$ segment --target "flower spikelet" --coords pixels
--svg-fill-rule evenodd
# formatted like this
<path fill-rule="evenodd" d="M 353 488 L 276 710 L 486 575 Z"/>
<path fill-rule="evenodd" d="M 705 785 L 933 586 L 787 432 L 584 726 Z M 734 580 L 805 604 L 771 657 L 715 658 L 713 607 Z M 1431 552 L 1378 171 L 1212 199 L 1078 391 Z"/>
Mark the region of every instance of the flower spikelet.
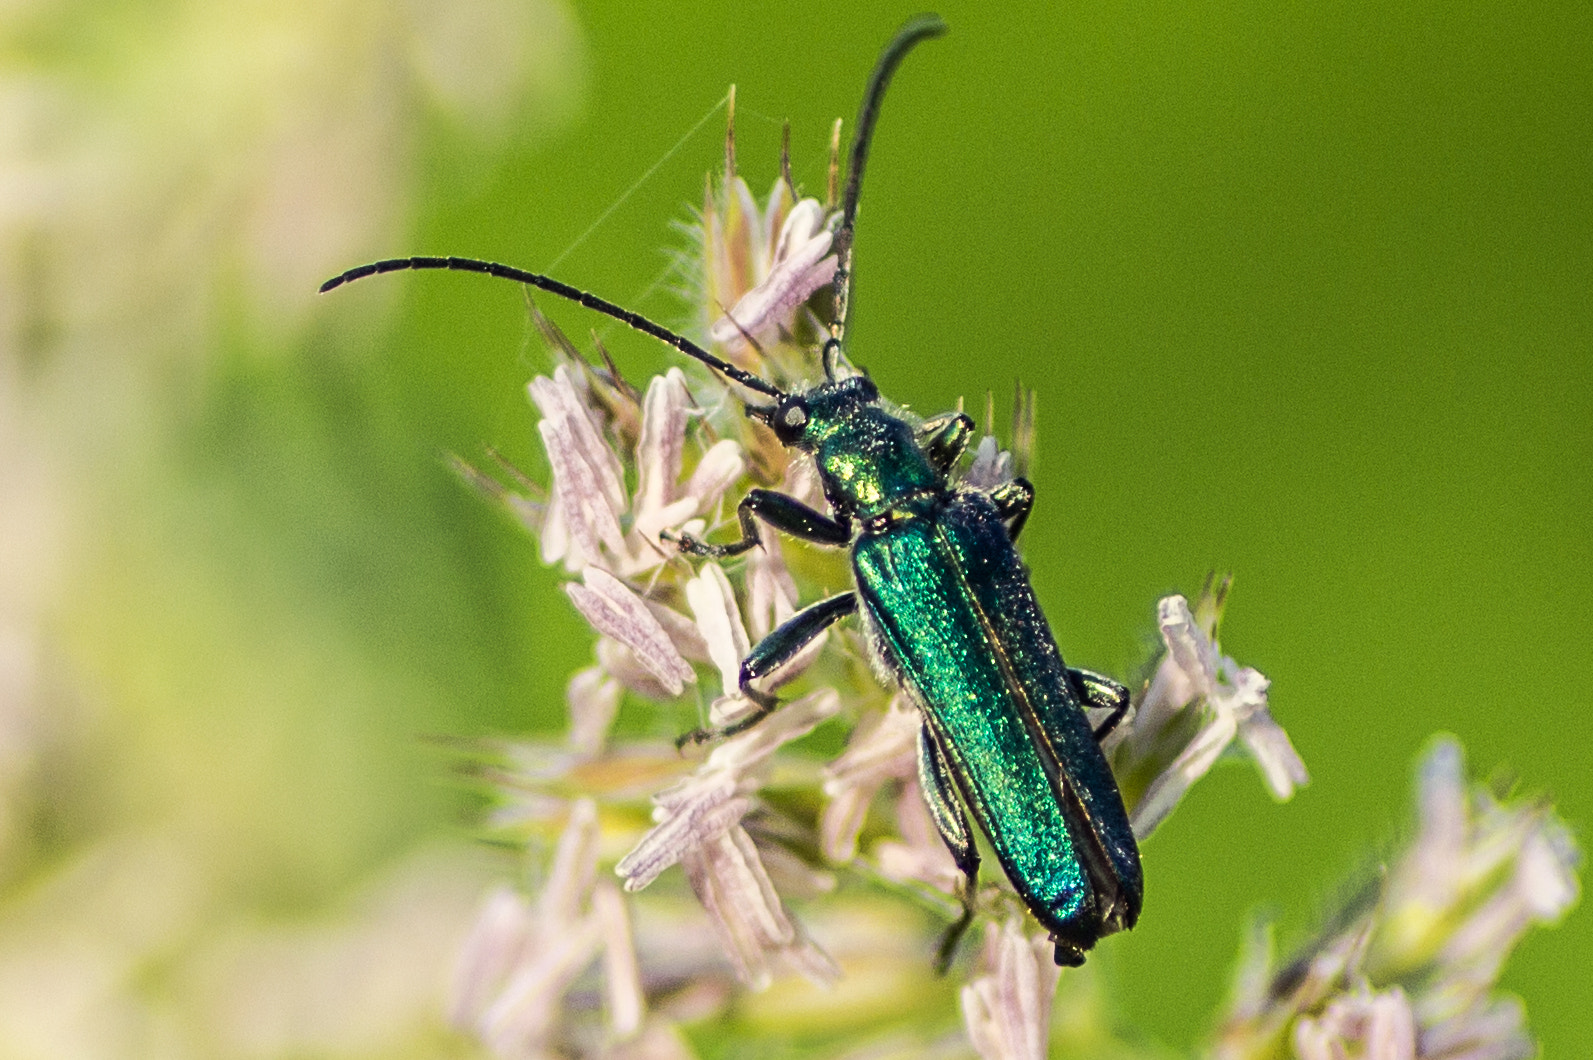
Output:
<path fill-rule="evenodd" d="M 984 1057 L 1043 1057 L 1057 974 L 1051 944 L 1034 937 L 1020 900 L 993 864 L 970 893 L 919 791 L 922 715 L 856 621 L 834 624 L 747 692 L 740 679 L 750 649 L 799 609 L 850 585 L 848 564 L 764 530 L 758 547 L 731 559 L 696 559 L 678 548 L 680 536 L 720 539 L 738 529 L 732 508 L 752 487 L 775 488 L 823 514 L 829 509 L 812 458 L 780 445 L 772 431 L 742 414 L 744 395 L 699 366 L 675 367 L 637 387 L 623 379 L 606 354 L 588 361 L 555 326 L 535 314 L 558 363 L 529 385 L 551 474 L 549 489 L 504 496 L 512 513 L 540 537 L 543 559 L 569 573 L 563 592 L 594 633 L 594 661 L 567 682 L 568 736 L 562 747 L 531 739 L 509 746 L 492 773 L 503 799 L 493 823 L 526 839 L 562 830 L 554 871 L 535 905 L 506 891 L 489 901 L 462 970 L 458 1018 L 497 1050 L 611 1056 L 652 1043 L 674 1056 L 673 997 L 689 982 L 722 1005 L 733 985 L 760 990 L 788 971 L 828 983 L 852 960 L 879 961 L 823 929 L 864 895 L 887 896 L 925 917 L 906 974 L 924 975 L 939 936 L 969 902 L 986 944 L 962 999 L 965 1027 Z M 699 336 L 717 355 L 788 391 L 824 377 L 819 352 L 830 308 L 835 210 L 779 181 L 762 205 L 736 175 L 711 188 L 702 214 Z M 1156 821 L 1236 738 L 1266 767 L 1280 796 L 1305 776 L 1266 710 L 1266 680 L 1217 651 L 1214 622 L 1195 617 L 1181 596 L 1163 602 L 1160 618 L 1167 655 L 1109 746 L 1123 775 L 1134 777 Z M 1007 445 L 987 429 L 947 475 L 951 490 L 1002 490 L 1025 472 L 1033 448 L 1034 395 L 1020 389 Z M 558 1001 L 592 980 L 639 985 L 606 1001 L 611 1025 L 574 1049 Z M 707 930 L 649 946 L 650 909 L 675 909 L 680 898 L 695 899 Z M 611 865 L 622 884 L 584 883 L 562 903 L 566 843 L 578 845 L 581 866 Z M 630 696 L 648 700 L 646 736 L 612 734 Z M 702 729 L 683 737 L 683 753 L 660 741 L 660 729 L 685 710 Z M 925 436 L 949 423 L 890 408 Z M 622 921 L 636 924 L 640 945 L 621 947 Z M 551 937 L 555 905 L 571 930 Z M 810 735 L 840 750 L 816 757 Z"/>
<path fill-rule="evenodd" d="M 633 1036 L 640 1028 L 646 1009 L 626 910 L 613 883 L 597 879 L 597 810 L 592 800 L 580 800 L 571 805 L 545 885 L 535 903 L 503 887 L 487 896 L 462 952 L 456 977 L 453 1019 L 457 1026 L 473 1030 L 499 1057 L 543 1056 L 564 1033 L 564 996 L 583 973 L 601 956 L 608 1012 L 608 1036 L 619 1040 Z"/>
<path fill-rule="evenodd" d="M 1538 799 L 1500 799 L 1465 778 L 1461 751 L 1453 739 L 1436 740 L 1417 768 L 1417 833 L 1378 882 L 1345 910 L 1332 930 L 1281 967 L 1275 966 L 1269 936 L 1257 934 L 1236 983 L 1230 1014 L 1218 1033 L 1213 1053 L 1220 1060 L 1279 1057 L 1287 1042 L 1301 1059 L 1351 1057 L 1403 1060 L 1526 1060 L 1536 1054 L 1519 1002 L 1496 989 L 1503 962 L 1529 929 L 1556 923 L 1577 900 L 1579 855 L 1566 827 Z"/>
<path fill-rule="evenodd" d="M 998 925 L 988 924 L 980 973 L 962 989 L 961 998 L 964 1019 L 969 1037 L 983 1060 L 1043 1060 L 1047 1055 L 1051 1004 L 1061 972 L 1051 960 L 1052 944 L 1043 934 L 1028 938 L 1013 919 Z"/>
<path fill-rule="evenodd" d="M 1253 667 L 1243 666 L 1220 651 L 1215 635 L 1228 582 L 1213 589 L 1210 580 L 1195 610 L 1179 594 L 1163 598 L 1158 607 L 1158 625 L 1164 648 L 1148 684 L 1132 705 L 1132 713 L 1104 743 L 1128 805 L 1135 834 L 1143 841 L 1169 815 L 1193 783 L 1209 771 L 1237 739 L 1276 799 L 1284 800 L 1309 779 L 1304 764 L 1268 709 L 1269 680 Z"/>

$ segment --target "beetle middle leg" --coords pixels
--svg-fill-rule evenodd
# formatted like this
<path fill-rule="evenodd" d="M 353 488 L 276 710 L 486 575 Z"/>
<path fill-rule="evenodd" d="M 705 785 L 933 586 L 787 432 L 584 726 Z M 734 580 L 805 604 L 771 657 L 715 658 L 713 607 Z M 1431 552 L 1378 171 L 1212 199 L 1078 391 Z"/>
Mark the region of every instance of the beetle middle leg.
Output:
<path fill-rule="evenodd" d="M 1130 703 L 1130 692 L 1125 686 L 1105 676 L 1088 670 L 1068 668 L 1068 677 L 1072 689 L 1083 706 L 1092 709 L 1106 709 L 1112 712 L 1094 729 L 1093 736 L 1098 743 L 1106 738 L 1118 725 L 1126 713 Z"/>
<path fill-rule="evenodd" d="M 791 536 L 814 543 L 841 547 L 849 543 L 852 533 L 847 525 L 820 512 L 787 495 L 764 489 L 753 489 L 741 500 L 737 510 L 742 537 L 739 541 L 722 545 L 712 545 L 690 536 L 665 534 L 665 539 L 674 541 L 682 551 L 692 555 L 714 558 L 725 558 L 740 555 L 759 545 L 760 539 L 757 523 L 760 519 L 776 529 Z"/>
<path fill-rule="evenodd" d="M 920 729 L 918 745 L 918 781 L 932 820 L 959 870 L 963 873 L 962 914 L 947 930 L 937 949 L 935 965 L 938 974 L 944 974 L 949 966 L 959 943 L 973 922 L 975 893 L 980 858 L 969 821 L 956 797 L 950 768 L 940 747 L 926 725 Z"/>
<path fill-rule="evenodd" d="M 1009 539 L 1016 541 L 1032 509 L 1035 499 L 1035 488 L 1026 478 L 1018 477 L 992 488 L 989 495 L 1001 519 L 1009 523 Z"/>
<path fill-rule="evenodd" d="M 920 444 L 925 454 L 933 465 L 944 474 L 949 472 L 967 448 L 975 432 L 974 421 L 963 412 L 950 412 L 933 417 L 922 424 L 918 431 Z"/>
<path fill-rule="evenodd" d="M 756 705 L 754 712 L 719 729 L 697 729 L 677 739 L 677 747 L 690 743 L 700 743 L 713 738 L 732 736 L 751 728 L 775 710 L 781 702 L 774 695 L 753 688 L 752 683 L 774 672 L 792 659 L 831 624 L 856 611 L 858 605 L 855 592 L 844 592 L 817 602 L 793 615 L 754 646 L 741 665 L 738 684 L 741 694 Z"/>

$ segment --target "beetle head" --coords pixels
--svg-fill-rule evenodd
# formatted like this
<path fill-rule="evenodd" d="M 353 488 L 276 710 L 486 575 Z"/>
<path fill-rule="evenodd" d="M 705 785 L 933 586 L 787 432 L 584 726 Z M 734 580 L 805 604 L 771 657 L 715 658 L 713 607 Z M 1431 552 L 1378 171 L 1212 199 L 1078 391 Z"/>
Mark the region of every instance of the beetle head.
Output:
<path fill-rule="evenodd" d="M 810 450 L 840 424 L 851 418 L 858 409 L 876 404 L 879 396 L 876 386 L 866 375 L 859 373 L 839 380 L 826 382 L 804 392 L 785 394 L 772 405 L 747 407 L 748 414 L 769 426 L 783 445 Z"/>

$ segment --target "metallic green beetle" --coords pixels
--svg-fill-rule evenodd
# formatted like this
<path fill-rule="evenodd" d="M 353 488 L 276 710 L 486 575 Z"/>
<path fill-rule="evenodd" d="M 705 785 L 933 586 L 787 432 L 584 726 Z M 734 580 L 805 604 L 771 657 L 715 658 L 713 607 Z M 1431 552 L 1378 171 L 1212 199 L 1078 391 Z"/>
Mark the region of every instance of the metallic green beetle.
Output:
<path fill-rule="evenodd" d="M 755 646 L 740 668 L 740 685 L 759 710 L 716 733 L 693 733 L 695 740 L 742 731 L 776 709 L 777 699 L 755 687 L 835 621 L 857 612 L 877 659 L 922 711 L 918 774 L 932 817 L 966 880 L 964 915 L 948 934 L 939 957 L 943 966 L 971 917 L 980 854 L 967 814 L 976 820 L 1020 898 L 1052 936 L 1057 964 L 1078 965 L 1098 938 L 1136 924 L 1144 887 L 1138 851 L 1118 788 L 1098 743 L 1128 709 L 1128 691 L 1105 677 L 1065 666 L 1013 543 L 1033 505 L 1034 488 L 1021 477 L 987 490 L 951 485 L 950 472 L 972 439 L 974 423 L 960 412 L 919 422 L 882 399 L 871 379 L 851 366 L 843 352 L 850 288 L 852 237 L 866 159 L 881 100 L 896 67 L 914 45 L 946 31 L 938 16 L 909 20 L 884 49 L 866 91 L 850 153 L 848 182 L 835 238 L 834 314 L 823 350 L 824 383 L 790 394 L 631 311 L 550 278 L 496 263 L 454 258 L 394 258 L 352 269 L 322 285 L 323 292 L 364 276 L 408 269 L 456 269 L 504 277 L 568 298 L 661 340 L 770 401 L 747 404 L 746 413 L 768 425 L 782 443 L 813 456 L 832 514 L 826 515 L 776 491 L 753 489 L 738 507 L 741 539 L 721 546 L 679 537 L 680 549 L 699 556 L 732 557 L 759 545 L 759 521 L 805 541 L 850 549 L 856 588 L 801 610 Z M 1084 707 L 1108 709 L 1106 720 L 1093 732 Z"/>

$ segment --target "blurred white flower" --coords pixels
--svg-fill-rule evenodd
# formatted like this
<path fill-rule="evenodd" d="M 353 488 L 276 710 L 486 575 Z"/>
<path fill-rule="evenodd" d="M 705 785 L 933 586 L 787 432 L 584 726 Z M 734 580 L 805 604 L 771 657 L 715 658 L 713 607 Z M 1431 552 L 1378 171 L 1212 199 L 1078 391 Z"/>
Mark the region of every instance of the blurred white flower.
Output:
<path fill-rule="evenodd" d="M 1546 806 L 1531 799 L 1500 800 L 1465 778 L 1461 750 L 1453 740 L 1439 739 L 1420 762 L 1417 785 L 1418 831 L 1407 849 L 1392 862 L 1376 890 L 1340 915 L 1332 932 L 1278 969 L 1266 939 L 1253 944 L 1236 983 L 1231 1012 L 1217 1035 L 1214 1055 L 1221 1060 L 1272 1057 L 1275 1043 L 1288 1038 L 1301 1059 L 1356 1057 L 1426 1060 L 1525 1060 L 1537 1054 L 1518 1002 L 1497 992 L 1503 963 L 1528 929 L 1557 922 L 1577 900 L 1579 855 L 1567 829 Z"/>
<path fill-rule="evenodd" d="M 500 1058 L 550 1056 L 565 1028 L 565 994 L 600 956 L 610 1038 L 622 1040 L 638 1033 L 646 1011 L 626 906 L 612 882 L 598 879 L 598 817 L 594 802 L 582 798 L 569 806 L 569 817 L 540 895 L 534 903 L 503 887 L 488 895 L 459 959 L 451 1017 L 457 1026 L 474 1031 Z"/>
<path fill-rule="evenodd" d="M 1348 1060 L 1352 1057 L 1362 1060 L 1417 1060 L 1415 1018 L 1405 993 L 1397 987 L 1377 994 L 1362 990 L 1335 997 L 1319 1019 L 1303 1018 L 1294 1026 L 1293 1044 L 1299 1060 Z"/>
<path fill-rule="evenodd" d="M 17 57 L 0 76 L 0 241 L 0 289 L 8 292 L 0 319 L 0 353 L 44 341 L 53 370 L 70 381 L 80 428 L 100 427 L 94 415 L 168 382 L 142 376 L 147 364 L 181 356 L 191 363 L 213 351 L 212 329 L 240 308 L 263 334 L 293 333 L 317 305 L 309 294 L 329 272 L 387 249 L 409 215 L 415 123 L 422 113 L 438 114 L 479 139 L 555 128 L 573 116 L 585 82 L 581 32 L 564 0 L 462 0 L 446 4 L 341 0 L 224 4 L 179 0 L 154 12 L 129 12 L 115 32 L 93 41 L 71 30 L 71 16 L 39 11 L 10 17 L 6 39 Z M 121 394 L 122 402 L 84 401 L 87 387 L 96 396 Z"/>
<path fill-rule="evenodd" d="M 423 867 L 371 864 L 416 835 L 364 811 L 384 783 L 335 754 L 322 763 L 332 784 L 297 774 L 304 716 L 345 715 L 318 734 L 346 752 L 373 730 L 347 719 L 351 701 L 414 688 L 340 639 L 308 591 L 277 599 L 284 572 L 256 551 L 253 588 L 239 592 L 235 559 L 264 542 L 225 522 L 281 501 L 265 492 L 220 499 L 235 472 L 198 426 L 229 400 L 211 384 L 249 359 L 297 354 L 323 275 L 383 248 L 411 224 L 418 118 L 458 122 L 461 133 L 489 115 L 519 139 L 567 119 L 581 93 L 581 34 L 564 0 L 463 0 L 457 3 L 172 0 L 156 5 L 5 4 L 0 25 L 8 62 L 0 66 L 0 871 L 7 887 L 0 925 L 0 1053 L 9 1056 L 394 1056 L 435 1035 L 441 1012 L 437 969 L 456 942 L 479 880 L 468 854 L 457 849 Z M 246 417 L 228 416 L 229 431 L 301 473 L 281 444 L 294 433 L 253 436 Z"/>
<path fill-rule="evenodd" d="M 988 923 L 980 973 L 961 990 L 962 1013 L 969 1037 L 983 1060 L 1044 1060 L 1048 1053 L 1051 1006 L 1061 972 L 1052 959 L 1053 944 L 1043 933 L 1028 938 L 1015 920 L 1008 919 L 999 926 Z"/>

